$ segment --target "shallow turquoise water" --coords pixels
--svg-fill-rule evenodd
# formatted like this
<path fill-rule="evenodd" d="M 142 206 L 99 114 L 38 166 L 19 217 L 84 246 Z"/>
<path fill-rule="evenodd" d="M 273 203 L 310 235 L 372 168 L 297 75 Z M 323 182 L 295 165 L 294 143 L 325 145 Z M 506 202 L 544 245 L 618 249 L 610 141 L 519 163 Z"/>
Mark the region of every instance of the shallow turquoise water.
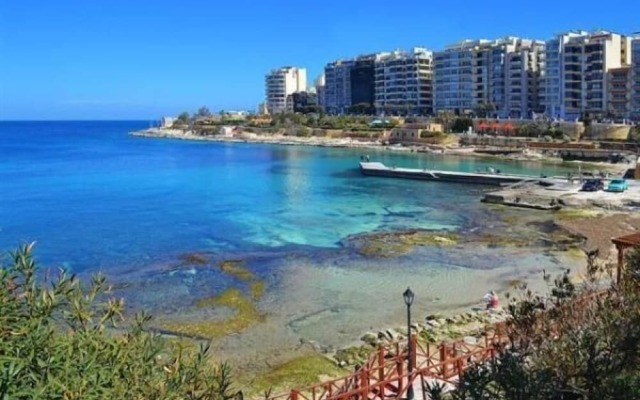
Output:
<path fill-rule="evenodd" d="M 415 228 L 497 232 L 516 237 L 540 235 L 536 226 L 527 226 L 520 217 L 548 218 L 548 214 L 519 210 L 496 209 L 478 202 L 488 187 L 379 178 L 361 176 L 356 166 L 362 154 L 390 165 L 468 171 L 493 167 L 508 172 L 536 175 L 565 174 L 567 167 L 399 152 L 253 144 L 231 144 L 131 137 L 127 132 L 147 127 L 142 122 L 0 122 L 0 249 L 11 250 L 22 242 L 37 241 L 36 254 L 41 266 L 65 268 L 86 275 L 102 270 L 117 287 L 115 294 L 125 296 L 131 311 L 145 308 L 161 318 L 214 321 L 232 312 L 224 309 L 197 310 L 193 301 L 218 294 L 232 286 L 249 295 L 249 284 L 215 268 L 220 260 L 243 259 L 256 278 L 266 283 L 266 295 L 255 304 L 267 319 L 239 334 L 216 341 L 216 351 L 225 356 L 260 360 L 274 351 L 297 349 L 301 339 L 315 340 L 337 347 L 353 341 L 364 331 L 404 323 L 403 290 L 410 285 L 416 293 L 416 315 L 463 308 L 479 303 L 488 289 L 505 290 L 507 280 L 520 279 L 542 283 L 541 270 L 553 273 L 580 262 L 549 252 L 544 246 L 521 248 L 490 248 L 481 244 L 420 248 L 394 259 L 370 259 L 340 245 L 345 236 L 370 232 Z M 203 252 L 209 259 L 208 265 L 175 267 L 186 252 Z"/>
<path fill-rule="evenodd" d="M 78 270 L 150 263 L 188 251 L 287 251 L 294 247 L 332 248 L 346 235 L 378 230 L 418 227 L 452 229 L 465 225 L 465 220 L 479 208 L 477 187 L 361 177 L 356 167 L 363 150 L 336 149 L 269 145 L 208 143 L 130 137 L 127 132 L 145 127 L 145 122 L 1 122 L 0 130 L 0 249 L 11 249 L 23 241 L 38 241 L 37 251 L 40 260 L 48 265 L 61 265 Z M 540 174 L 540 165 L 533 163 L 510 163 L 428 155 L 413 155 L 366 151 L 374 158 L 393 165 L 472 171 L 492 166 L 507 172 Z M 562 173 L 562 167 L 545 168 L 544 173 Z"/>

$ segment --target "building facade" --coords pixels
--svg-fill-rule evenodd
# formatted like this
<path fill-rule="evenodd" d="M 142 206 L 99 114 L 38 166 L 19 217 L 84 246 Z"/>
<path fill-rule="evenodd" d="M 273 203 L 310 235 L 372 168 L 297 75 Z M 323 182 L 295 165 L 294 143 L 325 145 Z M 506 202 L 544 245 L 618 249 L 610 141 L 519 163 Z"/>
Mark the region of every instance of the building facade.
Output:
<path fill-rule="evenodd" d="M 287 97 L 291 94 L 301 91 L 305 91 L 307 86 L 306 69 L 287 66 L 273 70 L 265 77 L 265 89 L 267 109 L 270 114 L 275 114 L 282 113 L 287 111 Z"/>
<path fill-rule="evenodd" d="M 625 67 L 610 69 L 607 75 L 607 88 L 608 92 L 607 97 L 607 108 L 606 117 L 616 120 L 628 118 L 631 116 L 631 101 L 632 97 L 631 82 L 631 66 L 625 66 Z"/>
<path fill-rule="evenodd" d="M 579 31 L 562 34 L 546 43 L 545 102 L 545 112 L 552 117 L 573 120 L 586 116 L 602 118 L 612 113 L 611 107 L 614 103 L 619 107 L 620 99 L 617 90 L 610 87 L 614 79 L 620 79 L 621 70 L 615 71 L 611 76 L 610 71 L 628 67 L 631 63 L 631 38 L 615 33 L 604 31 L 589 32 Z M 618 97 L 615 101 L 609 101 L 612 94 Z"/>
<path fill-rule="evenodd" d="M 351 111 L 355 113 L 373 114 L 375 111 L 375 80 L 376 62 L 389 55 L 389 53 L 379 53 L 375 54 L 365 55 L 357 57 L 351 70 Z"/>
<path fill-rule="evenodd" d="M 539 83 L 543 62 L 542 52 L 544 47 L 543 42 L 512 37 L 497 40 L 466 40 L 448 47 L 443 51 L 434 53 L 434 108 L 436 112 L 448 111 L 457 114 L 482 113 L 488 116 L 511 117 L 518 118 L 528 116 L 532 111 L 540 109 L 540 94 Z"/>
<path fill-rule="evenodd" d="M 339 60 L 330 63 L 325 66 L 324 73 L 325 80 L 324 91 L 324 100 L 323 109 L 329 114 L 337 115 L 347 113 L 348 109 L 351 105 L 351 71 L 355 63 L 353 60 Z"/>
<path fill-rule="evenodd" d="M 287 99 L 287 108 L 288 112 L 299 113 L 309 113 L 318 111 L 318 98 L 317 93 L 309 92 L 295 92 L 297 93 L 290 94 Z"/>
<path fill-rule="evenodd" d="M 541 93 L 542 107 L 547 115 L 552 118 L 560 118 L 565 114 L 563 101 L 565 92 L 564 79 L 564 65 L 563 58 L 565 45 L 573 38 L 589 35 L 586 31 L 570 31 L 572 32 L 563 33 L 545 42 L 544 61 L 544 77 L 542 81 L 542 89 Z"/>
<path fill-rule="evenodd" d="M 540 41 L 525 40 L 513 45 L 514 49 L 505 49 L 504 58 L 504 87 L 502 103 L 495 103 L 501 105 L 500 116 L 514 118 L 529 118 L 535 113 L 543 112 L 542 101 L 542 87 L 541 83 L 544 63 L 544 43 Z"/>
<path fill-rule="evenodd" d="M 375 63 L 375 106 L 377 114 L 408 115 L 429 115 L 433 112 L 432 73 L 433 53 L 423 48 L 415 48 L 410 51 L 396 51 L 383 56 Z"/>
<path fill-rule="evenodd" d="M 475 80 L 474 75 L 478 72 L 482 73 L 483 68 L 475 59 L 476 51 L 485 46 L 488 41 L 484 40 L 466 41 L 447 47 L 444 51 L 434 53 L 434 65 L 433 69 L 434 81 L 434 112 L 449 111 L 459 115 L 471 112 L 476 104 L 474 97 Z"/>
<path fill-rule="evenodd" d="M 635 120 L 640 120 L 640 38 L 637 38 L 632 41 L 632 63 L 630 76 L 631 82 L 630 81 L 631 97 L 631 117 Z"/>

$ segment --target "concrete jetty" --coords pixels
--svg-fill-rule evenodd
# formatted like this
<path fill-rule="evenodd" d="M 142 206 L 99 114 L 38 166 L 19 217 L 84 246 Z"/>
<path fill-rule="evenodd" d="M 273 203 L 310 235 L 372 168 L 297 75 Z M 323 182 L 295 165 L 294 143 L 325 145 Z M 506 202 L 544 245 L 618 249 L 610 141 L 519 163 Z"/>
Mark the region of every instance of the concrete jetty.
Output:
<path fill-rule="evenodd" d="M 394 167 L 389 167 L 379 162 L 360 162 L 360 169 L 363 175 L 370 176 L 386 177 L 446 182 L 487 185 L 498 186 L 502 186 L 520 183 L 526 183 L 535 184 L 543 186 L 550 186 L 561 181 L 557 178 L 544 178 L 522 175 L 483 172 L 473 173 L 450 171 L 427 169 L 417 169 Z"/>

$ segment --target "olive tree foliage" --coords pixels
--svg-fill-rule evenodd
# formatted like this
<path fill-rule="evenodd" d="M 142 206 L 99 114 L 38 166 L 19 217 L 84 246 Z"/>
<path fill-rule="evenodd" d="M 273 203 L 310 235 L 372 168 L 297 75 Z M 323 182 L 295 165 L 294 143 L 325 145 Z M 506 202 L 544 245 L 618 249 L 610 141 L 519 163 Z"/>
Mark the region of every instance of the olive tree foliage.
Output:
<path fill-rule="evenodd" d="M 629 256 L 623 283 L 602 289 L 603 268 L 591 256 L 589 260 L 589 279 L 578 288 L 574 285 L 567 274 L 554 280 L 550 296 L 539 296 L 524 288 L 520 298 L 509 305 L 511 319 L 508 325 L 509 342 L 491 362 L 472 367 L 463 375 L 455 392 L 444 394 L 437 386 L 431 387 L 432 399 L 471 400 L 505 399 L 514 400 L 621 400 L 640 399 L 640 273 L 640 251 L 634 251 Z"/>
<path fill-rule="evenodd" d="M 185 111 L 185 112 L 180 113 L 178 117 L 177 118 L 176 123 L 181 124 L 187 124 L 189 123 L 191 118 L 189 113 Z"/>
<path fill-rule="evenodd" d="M 32 245 L 26 245 L 11 254 L 10 262 L 0 270 L 0 399 L 171 399 L 226 400 L 231 398 L 229 369 L 227 365 L 213 366 L 208 359 L 208 346 L 201 346 L 199 350 L 183 346 L 146 331 L 144 326 L 151 318 L 145 314 L 139 314 L 125 327 L 118 327 L 123 321 L 123 300 L 109 297 L 105 279 L 97 275 L 88 286 L 61 270 L 55 278 L 36 278 L 36 264 L 32 256 Z"/>
<path fill-rule="evenodd" d="M 204 106 L 201 106 L 197 111 L 195 115 L 197 117 L 205 118 L 209 118 L 213 116 L 212 112 L 210 111 L 208 107 Z"/>

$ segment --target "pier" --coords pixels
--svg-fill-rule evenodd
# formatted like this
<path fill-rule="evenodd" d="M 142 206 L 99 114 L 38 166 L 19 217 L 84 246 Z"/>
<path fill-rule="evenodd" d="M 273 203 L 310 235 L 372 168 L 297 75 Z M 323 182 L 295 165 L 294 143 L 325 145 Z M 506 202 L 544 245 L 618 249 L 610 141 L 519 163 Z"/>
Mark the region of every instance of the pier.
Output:
<path fill-rule="evenodd" d="M 394 167 L 389 167 L 379 162 L 360 162 L 361 173 L 366 176 L 372 176 L 454 183 L 475 184 L 500 187 L 497 190 L 485 193 L 481 201 L 496 204 L 507 206 L 540 210 L 553 211 L 565 206 L 574 207 L 586 207 L 597 206 L 611 209 L 615 208 L 638 207 L 640 203 L 640 182 L 636 180 L 628 180 L 629 189 L 622 193 L 614 193 L 605 191 L 589 192 L 581 191 L 582 182 L 560 177 L 538 177 L 523 175 L 483 172 L 472 173 L 429 169 L 418 169 Z M 604 178 L 605 185 L 609 180 Z"/>
<path fill-rule="evenodd" d="M 543 186 L 551 186 L 561 181 L 559 178 L 536 177 L 524 175 L 483 172 L 472 173 L 429 169 L 416 169 L 396 167 L 389 167 L 382 163 L 378 162 L 360 162 L 360 169 L 363 175 L 372 176 L 398 178 L 457 183 L 476 184 L 496 186 L 503 186 L 524 183 L 528 183 Z"/>

